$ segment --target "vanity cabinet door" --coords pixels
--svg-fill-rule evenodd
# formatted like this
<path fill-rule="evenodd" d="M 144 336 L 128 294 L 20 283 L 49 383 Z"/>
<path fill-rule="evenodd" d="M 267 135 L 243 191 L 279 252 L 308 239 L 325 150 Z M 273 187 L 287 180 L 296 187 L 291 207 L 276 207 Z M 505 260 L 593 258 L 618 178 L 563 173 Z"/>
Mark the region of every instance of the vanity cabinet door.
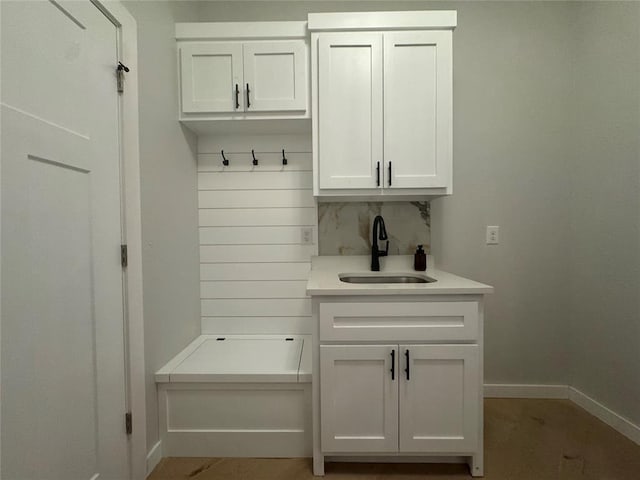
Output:
<path fill-rule="evenodd" d="M 421 31 L 417 32 L 388 32 L 384 34 L 384 137 L 385 187 L 394 189 L 411 188 L 437 188 L 446 187 L 450 184 L 452 111 L 452 37 L 450 31 Z"/>
<path fill-rule="evenodd" d="M 397 452 L 398 445 L 398 345 L 320 345 L 321 419 L 321 443 L 323 452 Z"/>
<path fill-rule="evenodd" d="M 246 111 L 261 111 L 306 110 L 307 97 L 306 48 L 304 41 L 277 41 L 271 42 L 246 42 L 243 47 L 244 77 L 244 88 Z"/>
<path fill-rule="evenodd" d="M 228 112 L 238 112 L 244 110 L 242 50 L 242 44 L 230 42 L 209 42 L 203 43 L 183 44 L 180 48 L 180 71 L 182 112 L 187 113 Z"/>
<path fill-rule="evenodd" d="M 399 386 L 400 408 L 400 434 L 399 444 L 401 452 L 473 452 L 478 448 L 480 411 L 482 404 L 480 400 L 481 387 L 479 383 L 479 345 L 399 345 L 399 360 L 402 379 Z"/>
<path fill-rule="evenodd" d="M 319 189 L 375 189 L 382 186 L 382 171 L 378 176 L 378 166 L 382 167 L 383 157 L 383 95 L 382 88 L 383 78 L 382 33 L 331 33 L 320 35 L 318 42 L 318 135 Z"/>

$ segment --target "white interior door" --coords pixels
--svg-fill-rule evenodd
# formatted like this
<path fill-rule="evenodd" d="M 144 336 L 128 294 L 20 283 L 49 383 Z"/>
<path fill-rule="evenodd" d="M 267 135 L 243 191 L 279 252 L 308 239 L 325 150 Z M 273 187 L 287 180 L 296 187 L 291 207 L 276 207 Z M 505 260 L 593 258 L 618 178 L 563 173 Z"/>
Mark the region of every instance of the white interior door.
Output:
<path fill-rule="evenodd" d="M 208 42 L 204 43 L 183 44 L 180 46 L 182 111 L 186 113 L 227 112 L 241 112 L 245 109 L 242 67 L 242 44 L 230 42 Z"/>
<path fill-rule="evenodd" d="M 2 427 L 1 462 L 3 479 L 121 479 L 129 478 L 128 444 L 123 420 L 126 407 L 123 301 L 123 277 L 119 255 L 121 235 L 118 97 L 116 91 L 117 29 L 91 2 L 0 2 L 2 10 L 2 203 L 2 347 Z"/>
<path fill-rule="evenodd" d="M 450 176 L 452 80 L 451 31 L 423 31 L 419 32 L 389 32 L 384 34 L 384 96 L 385 124 L 384 128 L 385 188 L 433 188 L 446 187 Z"/>
<path fill-rule="evenodd" d="M 244 80 L 245 88 L 249 88 L 248 98 L 250 103 L 246 105 L 246 111 L 284 111 L 305 110 L 306 104 L 307 79 L 306 74 L 306 47 L 303 40 L 293 41 L 267 42 L 246 42 L 243 47 Z"/>
<path fill-rule="evenodd" d="M 398 398 L 397 345 L 365 345 L 333 346 L 321 345 L 320 352 L 321 416 L 322 420 L 321 433 L 322 451 L 326 453 L 337 452 L 395 452 L 398 448 Z"/>
<path fill-rule="evenodd" d="M 400 452 L 474 452 L 478 445 L 478 406 L 480 390 L 478 386 L 479 364 L 478 345 L 400 345 L 400 365 L 402 369 L 400 387 Z"/>
<path fill-rule="evenodd" d="M 332 33 L 320 35 L 318 46 L 318 91 L 319 189 L 374 189 L 378 187 L 378 167 L 382 162 L 383 148 L 382 33 Z"/>

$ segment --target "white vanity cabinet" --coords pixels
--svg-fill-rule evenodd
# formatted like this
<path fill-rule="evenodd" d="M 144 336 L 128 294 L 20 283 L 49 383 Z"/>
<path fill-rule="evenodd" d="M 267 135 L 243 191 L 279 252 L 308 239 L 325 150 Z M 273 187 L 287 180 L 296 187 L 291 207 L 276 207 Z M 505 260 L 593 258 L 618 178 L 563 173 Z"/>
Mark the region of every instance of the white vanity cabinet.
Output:
<path fill-rule="evenodd" d="M 433 281 L 423 284 L 398 284 L 383 282 L 346 283 L 340 280 L 346 276 L 362 278 L 380 276 L 387 277 L 411 275 L 413 256 L 386 256 L 380 272 L 369 272 L 370 256 L 321 256 L 312 258 L 312 267 L 306 291 L 312 297 L 313 341 L 313 373 L 314 475 L 324 475 L 324 459 L 337 460 L 364 456 L 369 461 L 451 461 L 468 463 L 472 476 L 483 476 L 483 341 L 484 295 L 493 291 L 493 287 L 431 268 L 426 272 Z"/>
<path fill-rule="evenodd" d="M 451 194 L 452 190 L 452 30 L 456 24 L 456 12 L 409 12 L 309 14 L 312 48 L 313 132 L 314 140 L 314 192 L 316 196 L 398 197 Z"/>
<path fill-rule="evenodd" d="M 274 129 L 274 121 L 304 120 L 310 118 L 309 51 L 309 44 L 306 22 L 227 22 L 223 23 L 176 23 L 176 34 L 178 61 L 180 112 L 180 120 L 198 133 L 220 130 L 227 132 L 230 124 L 244 123 L 245 132 L 248 122 L 236 122 L 245 119 L 255 125 L 263 125 L 268 128 L 263 132 L 259 129 L 255 133 L 271 133 Z M 291 131 L 290 124 L 283 131 Z"/>
<path fill-rule="evenodd" d="M 320 432 L 318 449 L 322 456 L 379 455 L 404 456 L 459 456 L 468 458 L 473 476 L 482 476 L 482 366 L 481 355 L 482 297 L 477 295 L 459 296 L 410 296 L 383 295 L 374 297 L 348 296 L 313 297 L 313 313 L 317 323 L 317 358 L 319 374 L 318 423 Z"/>

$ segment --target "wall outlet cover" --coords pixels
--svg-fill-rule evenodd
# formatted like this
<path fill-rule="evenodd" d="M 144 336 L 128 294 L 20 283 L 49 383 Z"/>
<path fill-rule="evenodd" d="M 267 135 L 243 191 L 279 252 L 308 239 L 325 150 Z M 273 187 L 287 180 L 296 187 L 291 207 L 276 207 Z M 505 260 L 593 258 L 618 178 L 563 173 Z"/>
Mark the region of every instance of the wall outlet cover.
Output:
<path fill-rule="evenodd" d="M 486 229 L 486 244 L 490 245 L 499 244 L 499 226 L 487 226 Z"/>
<path fill-rule="evenodd" d="M 314 243 L 313 240 L 313 227 L 302 227 L 301 230 L 301 244 L 306 245 L 310 245 Z"/>

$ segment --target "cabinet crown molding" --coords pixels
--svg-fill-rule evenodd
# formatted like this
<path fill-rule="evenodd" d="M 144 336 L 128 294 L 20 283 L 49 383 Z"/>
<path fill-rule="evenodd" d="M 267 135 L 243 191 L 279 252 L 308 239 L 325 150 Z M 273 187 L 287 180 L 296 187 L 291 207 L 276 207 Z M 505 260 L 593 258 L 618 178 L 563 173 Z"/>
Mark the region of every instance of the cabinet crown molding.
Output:
<path fill-rule="evenodd" d="M 457 11 L 449 10 L 439 10 L 435 11 L 403 11 L 369 12 L 321 13 L 309 13 L 308 18 L 308 31 L 338 31 L 379 30 L 453 30 L 457 25 Z"/>
<path fill-rule="evenodd" d="M 179 41 L 222 40 L 258 40 L 267 38 L 272 39 L 303 39 L 308 36 L 307 21 L 283 21 L 281 22 L 188 22 L 175 24 L 175 38 Z"/>

